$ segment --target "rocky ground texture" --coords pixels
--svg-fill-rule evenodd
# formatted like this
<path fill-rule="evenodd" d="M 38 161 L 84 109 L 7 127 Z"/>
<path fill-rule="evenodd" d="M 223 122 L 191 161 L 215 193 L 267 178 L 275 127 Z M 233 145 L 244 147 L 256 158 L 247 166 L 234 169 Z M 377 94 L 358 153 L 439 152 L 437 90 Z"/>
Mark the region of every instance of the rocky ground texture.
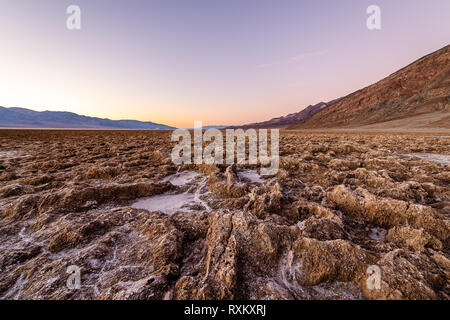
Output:
<path fill-rule="evenodd" d="M 1 130 L 0 135 L 0 299 L 450 299 L 450 136 L 435 133 L 313 132 L 282 132 L 280 138 L 280 169 L 275 176 L 251 180 L 257 166 L 197 165 L 175 166 L 171 160 L 170 132 L 111 131 Z M 137 208 L 140 199 L 158 199 L 170 206 L 172 197 L 188 196 L 189 203 L 170 213 Z M 81 273 L 81 289 L 67 289 L 68 266 L 79 266 Z M 370 266 L 377 266 L 381 272 L 379 290 L 367 284 Z"/>

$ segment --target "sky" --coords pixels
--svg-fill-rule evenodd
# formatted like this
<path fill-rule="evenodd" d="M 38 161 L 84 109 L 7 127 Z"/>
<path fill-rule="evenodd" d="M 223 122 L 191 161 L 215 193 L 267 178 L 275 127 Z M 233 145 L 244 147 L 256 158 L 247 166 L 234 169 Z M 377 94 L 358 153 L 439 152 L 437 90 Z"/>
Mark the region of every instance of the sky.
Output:
<path fill-rule="evenodd" d="M 450 44 L 450 1 L 446 0 L 326 0 L 163 0 L 159 1 L 145 0 L 0 0 L 0 106 L 29 108 L 35 110 L 71 111 L 79 114 L 115 119 L 133 119 L 161 123 L 178 127 L 193 127 L 194 120 L 202 120 L 204 125 L 230 125 L 261 121 L 299 111 L 309 105 L 343 96 L 376 82 L 417 59 Z M 73 4 L 81 8 L 81 30 L 70 30 L 66 27 L 67 7 Z M 368 30 L 366 8 L 374 4 L 381 8 L 381 30 Z"/>

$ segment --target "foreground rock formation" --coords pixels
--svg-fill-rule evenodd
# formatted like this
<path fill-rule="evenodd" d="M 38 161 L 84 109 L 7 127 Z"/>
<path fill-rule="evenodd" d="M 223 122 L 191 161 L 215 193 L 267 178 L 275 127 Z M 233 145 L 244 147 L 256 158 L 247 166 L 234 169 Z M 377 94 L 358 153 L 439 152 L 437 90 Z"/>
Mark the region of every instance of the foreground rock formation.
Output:
<path fill-rule="evenodd" d="M 247 166 L 205 165 L 175 166 L 170 159 L 170 132 L 34 131 L 9 130 L 0 132 L 0 298 L 5 299 L 450 299 L 450 164 L 450 138 L 436 133 L 429 134 L 315 133 L 282 132 L 280 139 L 280 169 L 276 176 L 252 180 L 256 167 Z M 81 273 L 81 289 L 67 289 L 67 267 L 79 266 Z M 379 289 L 368 286 L 369 266 L 377 266 L 381 272 Z M 166 202 L 160 211 L 149 211 L 139 206 L 137 200 L 149 197 L 143 205 Z M 178 209 L 166 214 L 167 204 L 185 194 L 188 203 L 175 204 Z"/>

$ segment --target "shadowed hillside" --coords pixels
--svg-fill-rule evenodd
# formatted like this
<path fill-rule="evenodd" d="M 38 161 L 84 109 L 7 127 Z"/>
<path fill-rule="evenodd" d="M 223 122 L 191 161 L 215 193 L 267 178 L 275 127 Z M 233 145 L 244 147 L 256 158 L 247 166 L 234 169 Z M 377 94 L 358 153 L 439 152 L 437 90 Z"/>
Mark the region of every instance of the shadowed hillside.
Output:
<path fill-rule="evenodd" d="M 450 45 L 420 59 L 378 82 L 370 86 L 350 94 L 327 108 L 323 108 L 316 113 L 289 127 L 289 129 L 300 129 L 346 127 L 358 127 L 371 125 L 394 120 L 404 120 L 396 123 L 397 127 L 407 126 L 408 122 L 407 118 L 413 117 L 417 120 L 418 115 L 435 114 L 435 119 L 430 122 L 418 123 L 418 127 L 431 127 L 450 128 Z"/>
<path fill-rule="evenodd" d="M 322 102 L 318 103 L 314 105 L 311 105 L 302 110 L 301 111 L 284 116 L 271 119 L 267 121 L 255 123 L 246 124 L 246 125 L 231 127 L 234 128 L 240 128 L 244 129 L 253 128 L 285 128 L 311 116 L 320 110 L 327 107 L 336 102 L 340 99 L 336 99 L 326 103 Z"/>

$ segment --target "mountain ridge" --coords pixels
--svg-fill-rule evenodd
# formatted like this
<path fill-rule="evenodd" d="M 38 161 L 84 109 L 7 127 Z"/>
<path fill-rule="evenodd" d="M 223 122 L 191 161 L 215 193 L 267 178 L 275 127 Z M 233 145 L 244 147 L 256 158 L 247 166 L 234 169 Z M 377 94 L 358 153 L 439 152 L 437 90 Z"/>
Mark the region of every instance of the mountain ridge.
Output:
<path fill-rule="evenodd" d="M 251 123 L 239 126 L 232 126 L 229 128 L 238 129 L 247 129 L 251 128 L 255 129 L 260 128 L 268 129 L 273 128 L 285 128 L 302 120 L 308 117 L 322 109 L 326 108 L 340 100 L 342 98 L 338 98 L 327 102 L 320 102 L 314 105 L 310 105 L 307 107 L 297 112 L 289 114 L 285 116 L 277 117 L 266 121 Z"/>
<path fill-rule="evenodd" d="M 438 50 L 422 57 L 375 83 L 352 93 L 346 96 L 327 108 L 323 108 L 310 116 L 301 120 L 297 123 L 289 126 L 288 129 L 350 128 L 365 126 L 375 126 L 386 122 L 404 119 L 406 124 L 408 118 L 434 113 L 441 114 L 441 120 L 437 119 L 435 122 L 439 127 L 450 128 L 450 122 L 448 118 L 450 111 L 450 44 Z M 422 127 L 428 127 L 432 124 L 423 123 Z"/>
<path fill-rule="evenodd" d="M 176 128 L 173 127 L 148 121 L 146 122 L 135 120 L 113 120 L 106 118 L 93 117 L 81 115 L 72 112 L 64 111 L 37 111 L 25 108 L 20 108 L 14 107 L 8 108 L 0 106 L 0 128 L 44 128 L 67 129 L 130 129 L 153 130 L 171 130 Z"/>

